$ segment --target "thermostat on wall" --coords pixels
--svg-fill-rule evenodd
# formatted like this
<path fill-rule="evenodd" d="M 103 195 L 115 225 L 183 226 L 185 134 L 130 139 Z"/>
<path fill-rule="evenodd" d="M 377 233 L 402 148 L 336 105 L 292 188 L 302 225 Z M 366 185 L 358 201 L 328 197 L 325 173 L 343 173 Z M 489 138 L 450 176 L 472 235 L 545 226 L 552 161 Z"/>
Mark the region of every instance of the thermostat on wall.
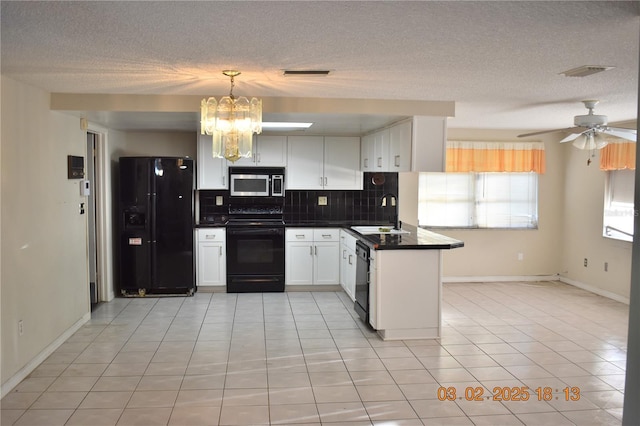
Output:
<path fill-rule="evenodd" d="M 80 195 L 83 196 L 90 196 L 90 181 L 88 180 L 81 180 L 80 183 Z"/>

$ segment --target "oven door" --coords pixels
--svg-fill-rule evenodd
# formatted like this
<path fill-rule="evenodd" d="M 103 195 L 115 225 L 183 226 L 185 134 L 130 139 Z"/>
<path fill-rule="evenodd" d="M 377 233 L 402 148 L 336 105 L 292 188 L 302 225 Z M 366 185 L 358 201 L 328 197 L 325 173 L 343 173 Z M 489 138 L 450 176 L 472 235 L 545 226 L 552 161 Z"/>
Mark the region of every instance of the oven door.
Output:
<path fill-rule="evenodd" d="M 240 227 L 227 227 L 227 292 L 249 292 L 284 291 L 284 273 L 285 267 L 284 244 L 284 227 L 242 226 Z"/>

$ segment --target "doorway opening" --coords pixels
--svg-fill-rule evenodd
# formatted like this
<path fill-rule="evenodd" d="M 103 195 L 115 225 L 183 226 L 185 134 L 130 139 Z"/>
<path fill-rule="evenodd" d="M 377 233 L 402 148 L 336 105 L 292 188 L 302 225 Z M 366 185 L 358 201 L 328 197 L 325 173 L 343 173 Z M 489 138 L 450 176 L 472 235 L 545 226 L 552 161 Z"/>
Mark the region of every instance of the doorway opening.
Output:
<path fill-rule="evenodd" d="M 88 254 L 89 284 L 91 309 L 93 310 L 101 299 L 99 293 L 98 256 L 98 250 L 96 226 L 97 221 L 96 216 L 97 207 L 96 202 L 96 180 L 99 175 L 96 171 L 96 154 L 98 139 L 98 135 L 91 132 L 87 132 L 87 157 L 86 178 L 90 184 L 90 190 L 87 199 L 88 246 Z"/>

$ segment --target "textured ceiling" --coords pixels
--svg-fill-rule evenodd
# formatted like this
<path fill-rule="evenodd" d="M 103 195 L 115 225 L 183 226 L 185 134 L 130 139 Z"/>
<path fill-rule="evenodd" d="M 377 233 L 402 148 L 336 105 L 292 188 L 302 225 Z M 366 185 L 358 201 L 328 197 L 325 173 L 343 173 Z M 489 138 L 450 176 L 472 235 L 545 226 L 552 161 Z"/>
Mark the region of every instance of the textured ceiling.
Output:
<path fill-rule="evenodd" d="M 436 101 L 456 101 L 456 113 L 449 123 L 450 128 L 540 129 L 572 126 L 573 115 L 585 113 L 580 99 L 601 99 L 595 112 L 608 115 L 611 122 L 634 120 L 637 114 L 638 50 L 640 33 L 639 2 L 595 1 L 578 2 L 514 1 L 463 2 L 451 1 L 253 1 L 71 2 L 1 1 L 1 65 L 3 74 L 54 93 L 202 95 L 223 95 L 229 92 L 229 80 L 220 73 L 224 69 L 241 69 L 234 94 L 271 97 L 340 98 Z M 614 65 L 613 70 L 583 78 L 563 77 L 560 72 L 582 65 Z M 282 69 L 331 69 L 329 77 L 283 77 Z M 118 121 L 118 114 L 110 114 L 112 120 Z"/>

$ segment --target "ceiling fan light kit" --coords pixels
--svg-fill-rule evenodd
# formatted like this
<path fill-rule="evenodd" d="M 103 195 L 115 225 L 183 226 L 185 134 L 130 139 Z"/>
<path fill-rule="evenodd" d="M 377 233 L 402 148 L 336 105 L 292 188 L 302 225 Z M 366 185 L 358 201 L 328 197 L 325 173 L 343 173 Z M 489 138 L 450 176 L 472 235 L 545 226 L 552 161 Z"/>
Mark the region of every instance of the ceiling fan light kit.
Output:
<path fill-rule="evenodd" d="M 575 127 L 560 129 L 547 130 L 518 135 L 518 137 L 525 137 L 548 133 L 561 132 L 569 132 L 570 134 L 561 140 L 560 143 L 570 142 L 573 141 L 573 146 L 579 149 L 587 150 L 601 149 L 609 143 L 607 136 L 611 136 L 635 142 L 637 137 L 635 129 L 628 129 L 608 126 L 608 117 L 605 115 L 598 115 L 593 113 L 594 108 L 598 104 L 599 100 L 584 100 L 583 103 L 588 110 L 588 114 L 574 116 L 574 123 Z"/>

